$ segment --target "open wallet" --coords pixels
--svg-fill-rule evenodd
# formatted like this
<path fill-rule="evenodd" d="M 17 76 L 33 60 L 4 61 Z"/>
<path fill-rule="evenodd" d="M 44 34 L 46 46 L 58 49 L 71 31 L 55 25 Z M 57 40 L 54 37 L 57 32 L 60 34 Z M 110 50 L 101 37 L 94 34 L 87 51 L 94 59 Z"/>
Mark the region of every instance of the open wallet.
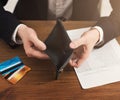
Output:
<path fill-rule="evenodd" d="M 62 72 L 64 68 L 67 64 L 71 57 L 73 51 L 69 46 L 69 45 L 71 41 L 63 25 L 62 24 L 61 20 L 58 19 L 55 26 L 54 27 L 50 34 L 45 41 L 45 43 L 47 47 L 47 50 L 46 48 L 45 52 L 50 58 L 53 63 L 56 67 L 56 78 L 57 80 L 60 73 L 61 72 Z"/>

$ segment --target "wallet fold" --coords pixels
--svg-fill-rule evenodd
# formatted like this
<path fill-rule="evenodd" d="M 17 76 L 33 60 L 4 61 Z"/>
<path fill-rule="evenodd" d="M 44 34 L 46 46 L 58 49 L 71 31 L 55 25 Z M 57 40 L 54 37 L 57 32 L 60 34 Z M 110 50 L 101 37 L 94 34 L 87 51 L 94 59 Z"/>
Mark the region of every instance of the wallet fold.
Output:
<path fill-rule="evenodd" d="M 63 25 L 62 24 L 61 20 L 57 20 L 56 24 L 50 34 L 45 41 L 45 43 L 47 47 L 47 50 L 46 48 L 45 52 L 50 58 L 53 63 L 56 67 L 56 79 L 57 79 L 59 74 L 64 68 L 68 62 L 71 56 L 73 51 L 69 46 L 69 45 L 71 41 Z"/>

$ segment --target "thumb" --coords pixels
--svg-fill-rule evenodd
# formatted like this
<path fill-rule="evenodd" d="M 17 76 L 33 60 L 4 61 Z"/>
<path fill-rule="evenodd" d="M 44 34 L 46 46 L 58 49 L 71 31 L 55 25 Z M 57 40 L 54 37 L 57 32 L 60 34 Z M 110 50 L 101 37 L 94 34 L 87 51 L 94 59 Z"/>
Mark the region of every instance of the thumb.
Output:
<path fill-rule="evenodd" d="M 80 46 L 85 44 L 85 39 L 86 41 L 85 37 L 81 37 L 80 39 L 77 39 L 71 42 L 70 44 L 70 48 L 75 49 L 79 47 Z"/>
<path fill-rule="evenodd" d="M 34 46 L 40 50 L 46 50 L 46 46 L 42 41 L 37 38 L 36 37 L 33 41 Z"/>

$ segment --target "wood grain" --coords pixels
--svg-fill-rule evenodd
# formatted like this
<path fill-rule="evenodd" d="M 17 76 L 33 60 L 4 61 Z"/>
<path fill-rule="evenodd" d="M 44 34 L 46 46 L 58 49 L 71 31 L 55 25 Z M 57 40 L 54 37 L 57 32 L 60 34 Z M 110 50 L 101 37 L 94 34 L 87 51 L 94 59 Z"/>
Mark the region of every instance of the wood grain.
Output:
<path fill-rule="evenodd" d="M 32 58 L 28 58 L 25 54 L 22 46 L 16 49 L 12 49 L 8 46 L 1 40 L 0 43 L 0 62 L 2 62 L 15 56 L 18 56 L 23 60 L 24 64 L 32 68 L 32 70 L 21 80 L 15 85 L 13 85 L 8 82 L 0 77 L 0 100 L 120 100 L 120 82 L 115 83 L 99 87 L 86 90 L 83 90 L 80 85 L 76 75 L 73 69 L 73 68 L 68 65 L 65 69 L 63 73 L 61 73 L 59 80 L 54 80 L 55 78 L 55 67 L 51 62 L 50 60 L 43 60 Z M 44 41 L 48 35 L 51 31 L 56 22 L 53 21 L 23 21 L 23 23 L 24 23 L 31 27 L 35 29 L 40 39 Z M 77 21 L 71 21 L 67 22 L 64 22 L 65 28 L 68 29 L 75 29 L 77 28 L 90 26 L 95 24 L 95 22 Z"/>

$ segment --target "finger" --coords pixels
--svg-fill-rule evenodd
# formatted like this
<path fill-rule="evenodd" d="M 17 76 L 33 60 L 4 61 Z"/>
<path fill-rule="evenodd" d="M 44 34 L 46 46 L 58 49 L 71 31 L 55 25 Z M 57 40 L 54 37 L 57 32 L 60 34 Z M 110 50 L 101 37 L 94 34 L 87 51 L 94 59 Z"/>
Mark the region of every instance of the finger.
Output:
<path fill-rule="evenodd" d="M 29 51 L 29 50 L 33 44 L 31 42 L 25 41 L 24 40 L 23 45 L 25 52 Z"/>
<path fill-rule="evenodd" d="M 25 42 L 24 45 L 24 49 L 26 53 L 27 56 L 30 57 L 36 57 L 41 59 L 42 57 L 43 59 L 50 58 L 45 54 L 40 51 L 41 50 L 34 49 L 31 45 L 33 44 L 29 42 Z"/>
<path fill-rule="evenodd" d="M 47 54 L 46 56 L 46 54 L 36 50 L 33 50 L 31 56 L 32 57 L 34 57 L 40 59 L 48 59 L 49 58 Z"/>
<path fill-rule="evenodd" d="M 75 61 L 71 59 L 70 58 L 69 64 L 74 67 L 77 67 L 76 61 Z"/>
<path fill-rule="evenodd" d="M 39 49 L 40 50 L 46 50 L 46 45 L 36 37 L 34 37 L 32 41 L 35 47 Z"/>
<path fill-rule="evenodd" d="M 80 48 L 79 46 L 79 49 L 75 49 L 72 55 L 70 62 L 69 62 L 71 66 L 76 67 L 78 66 L 77 63 L 80 58 L 81 60 L 82 55 L 83 57 L 84 52 L 80 52 L 85 50 L 82 50 L 85 48 Z"/>
<path fill-rule="evenodd" d="M 75 40 L 70 43 L 70 48 L 75 49 L 82 45 L 84 45 L 86 40 L 84 36 L 79 39 Z"/>
<path fill-rule="evenodd" d="M 83 58 L 79 58 L 81 59 L 71 60 L 69 61 L 70 65 L 77 68 L 81 66 L 80 65 L 87 59 Z"/>
<path fill-rule="evenodd" d="M 86 50 L 85 51 L 85 46 L 84 48 L 84 52 L 80 54 L 78 54 L 74 53 L 74 55 L 72 59 L 70 60 L 72 60 L 71 65 L 76 65 L 74 66 L 79 67 L 88 57 L 90 53 L 90 51 Z"/>
<path fill-rule="evenodd" d="M 89 55 L 89 52 L 88 51 L 84 53 L 82 57 L 78 60 L 77 65 L 78 68 L 83 62 L 85 62 Z"/>
<path fill-rule="evenodd" d="M 30 48 L 28 52 L 27 51 L 27 56 L 32 57 L 38 58 L 41 59 L 48 59 L 49 58 L 48 55 L 45 54 L 45 53 L 38 51 L 40 50 L 35 50 L 34 48 Z"/>

